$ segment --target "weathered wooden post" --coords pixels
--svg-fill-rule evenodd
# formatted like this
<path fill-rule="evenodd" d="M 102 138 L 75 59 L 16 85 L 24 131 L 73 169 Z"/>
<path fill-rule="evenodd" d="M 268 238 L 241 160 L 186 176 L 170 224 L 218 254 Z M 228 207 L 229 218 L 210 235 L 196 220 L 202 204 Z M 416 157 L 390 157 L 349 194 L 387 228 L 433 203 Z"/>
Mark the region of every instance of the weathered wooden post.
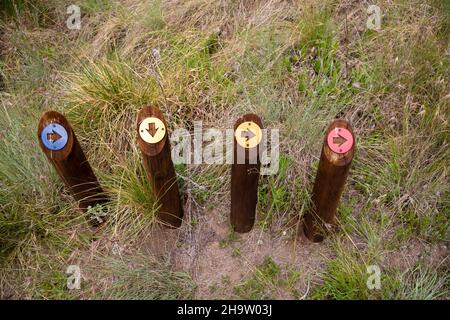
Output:
<path fill-rule="evenodd" d="M 91 167 L 84 154 L 73 130 L 66 118 L 61 114 L 55 111 L 48 111 L 43 114 L 38 125 L 38 135 L 39 145 L 60 176 L 68 190 L 79 203 L 79 208 L 85 211 L 90 207 L 93 207 L 98 204 L 102 204 L 108 201 L 107 197 L 104 193 Z M 95 224 L 99 223 L 98 219 L 91 221 Z"/>
<path fill-rule="evenodd" d="M 234 137 L 233 160 L 231 175 L 231 204 L 230 223 L 236 232 L 243 233 L 249 232 L 253 227 L 255 219 L 255 213 L 257 202 L 257 191 L 261 165 L 259 153 L 259 146 L 262 139 L 262 121 L 256 114 L 246 114 L 235 123 L 234 130 Z"/>
<path fill-rule="evenodd" d="M 355 145 L 355 139 L 350 123 L 342 119 L 337 119 L 330 124 L 327 130 L 324 141 L 315 182 L 312 194 L 312 207 L 305 215 L 303 224 L 306 237 L 314 242 L 319 242 L 323 240 L 326 231 L 325 224 L 333 224 L 335 221 L 335 217 L 340 198 L 343 191 L 351 163 L 354 155 Z"/>
<path fill-rule="evenodd" d="M 176 228 L 181 225 L 183 216 L 183 209 L 173 163 L 171 157 L 170 141 L 168 139 L 167 126 L 162 113 L 157 107 L 146 106 L 140 110 L 137 117 L 138 144 L 142 152 L 144 164 L 148 178 L 152 185 L 154 194 L 160 205 L 158 216 L 159 220 L 165 225 L 169 227 Z"/>

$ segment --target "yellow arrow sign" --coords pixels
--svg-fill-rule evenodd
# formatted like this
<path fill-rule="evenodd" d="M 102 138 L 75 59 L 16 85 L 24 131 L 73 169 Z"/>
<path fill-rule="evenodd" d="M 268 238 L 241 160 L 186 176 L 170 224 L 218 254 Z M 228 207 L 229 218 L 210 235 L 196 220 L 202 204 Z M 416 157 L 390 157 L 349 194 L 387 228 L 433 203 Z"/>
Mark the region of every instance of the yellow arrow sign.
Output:
<path fill-rule="evenodd" d="M 262 131 L 260 127 L 256 123 L 252 121 L 247 121 L 240 124 L 237 128 L 235 132 L 235 137 L 238 144 L 244 148 L 253 148 L 257 146 L 261 142 L 262 136 Z"/>
<path fill-rule="evenodd" d="M 166 133 L 166 129 L 164 124 L 159 118 L 153 117 L 148 117 L 141 122 L 139 126 L 139 135 L 145 142 L 153 144 L 160 142 L 164 137 Z"/>

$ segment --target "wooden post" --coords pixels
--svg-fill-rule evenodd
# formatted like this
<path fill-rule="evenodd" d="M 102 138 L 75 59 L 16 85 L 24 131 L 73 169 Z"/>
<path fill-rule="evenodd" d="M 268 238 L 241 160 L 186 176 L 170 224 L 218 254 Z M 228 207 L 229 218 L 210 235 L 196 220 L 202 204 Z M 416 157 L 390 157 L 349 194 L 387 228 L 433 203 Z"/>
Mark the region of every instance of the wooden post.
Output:
<path fill-rule="evenodd" d="M 256 114 L 246 114 L 236 122 L 234 129 L 234 142 L 233 161 L 231 173 L 231 205 L 230 222 L 235 231 L 241 233 L 249 232 L 253 227 L 255 219 L 255 213 L 257 202 L 257 191 L 260 172 L 260 165 L 259 147 L 262 137 L 262 121 Z"/>
<path fill-rule="evenodd" d="M 138 144 L 142 152 L 144 164 L 149 179 L 152 185 L 154 194 L 160 205 L 158 216 L 159 220 L 165 225 L 172 228 L 176 228 L 181 225 L 183 216 L 183 209 L 173 163 L 171 157 L 170 141 L 168 139 L 167 126 L 162 113 L 159 109 L 155 107 L 148 106 L 141 109 L 137 116 L 137 120 Z"/>
<path fill-rule="evenodd" d="M 107 197 L 104 193 L 91 167 L 84 154 L 73 130 L 66 118 L 61 114 L 55 111 L 48 111 L 43 114 L 38 125 L 38 138 L 40 147 L 54 167 L 70 193 L 79 203 L 79 208 L 86 211 L 89 206 L 93 207 L 98 204 L 102 204 L 108 201 Z M 99 223 L 98 219 L 91 221 L 95 224 Z"/>
<path fill-rule="evenodd" d="M 326 232 L 325 223 L 334 225 L 336 212 L 341 195 L 343 191 L 351 163 L 354 155 L 355 145 L 355 139 L 351 125 L 346 120 L 338 119 L 332 122 L 328 128 L 325 136 L 317 173 L 312 194 L 312 207 L 306 214 L 304 218 L 304 231 L 307 238 L 314 242 L 318 242 L 322 241 Z"/>

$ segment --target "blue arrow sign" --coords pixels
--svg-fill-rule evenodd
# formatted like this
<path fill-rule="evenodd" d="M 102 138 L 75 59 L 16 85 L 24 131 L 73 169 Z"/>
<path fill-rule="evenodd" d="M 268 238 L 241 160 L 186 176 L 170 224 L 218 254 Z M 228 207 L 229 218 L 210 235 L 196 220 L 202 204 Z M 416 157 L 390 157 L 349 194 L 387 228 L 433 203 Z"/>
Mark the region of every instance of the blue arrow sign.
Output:
<path fill-rule="evenodd" d="M 67 131 L 61 124 L 53 123 L 48 125 L 42 130 L 41 135 L 41 140 L 47 149 L 55 151 L 63 149 L 67 143 L 68 137 Z"/>

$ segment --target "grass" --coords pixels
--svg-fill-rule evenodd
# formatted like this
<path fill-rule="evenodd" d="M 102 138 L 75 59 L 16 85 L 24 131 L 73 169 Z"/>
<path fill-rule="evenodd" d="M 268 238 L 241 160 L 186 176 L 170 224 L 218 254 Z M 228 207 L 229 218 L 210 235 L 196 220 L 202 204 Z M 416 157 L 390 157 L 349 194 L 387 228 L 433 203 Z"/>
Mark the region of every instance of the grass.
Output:
<path fill-rule="evenodd" d="M 290 293 L 295 293 L 294 286 L 301 274 L 296 271 L 283 272 L 282 268 L 270 257 L 266 257 L 262 263 L 256 267 L 253 273 L 249 277 L 245 278 L 239 283 L 234 288 L 235 293 L 239 299 L 261 300 L 268 299 L 273 299 L 275 294 L 280 290 L 286 291 Z"/>
<path fill-rule="evenodd" d="M 222 282 L 214 284 L 214 297 L 258 299 L 277 298 L 335 299 L 449 299 L 448 275 L 449 207 L 448 89 L 450 12 L 448 1 L 379 1 L 383 14 L 381 31 L 366 30 L 366 7 L 351 1 L 298 2 L 274 1 L 233 1 L 221 4 L 207 0 L 189 2 L 92 0 L 80 1 L 82 30 L 65 30 L 66 4 L 61 0 L 43 1 L 9 0 L 1 8 L 0 77 L 0 298 L 75 299 L 177 299 L 204 298 L 208 268 L 195 275 L 204 246 L 217 242 L 218 252 L 214 259 L 246 263 L 228 268 Z M 265 128 L 280 129 L 280 164 L 278 174 L 260 178 L 255 231 L 249 236 L 215 230 L 226 223 L 229 212 L 229 167 L 225 165 L 175 165 L 188 222 L 180 230 L 158 236 L 180 245 L 174 250 L 146 250 L 155 240 L 157 206 L 136 145 L 135 115 L 142 106 L 151 104 L 162 108 L 171 131 L 178 128 L 194 129 L 194 121 L 203 121 L 204 128 L 230 129 L 239 115 L 252 112 L 261 115 Z M 338 227 L 335 234 L 316 247 L 298 243 L 298 221 L 308 208 L 324 132 L 330 120 L 339 116 L 352 121 L 357 138 L 357 151 L 338 211 Z M 106 224 L 93 230 L 38 147 L 35 128 L 41 113 L 52 108 L 67 115 L 93 169 L 111 200 L 105 207 Z M 276 250 L 257 246 L 263 237 L 274 243 L 284 241 L 293 244 L 292 252 L 302 257 L 295 263 L 275 263 Z M 73 264 L 82 266 L 82 290 L 67 290 L 67 266 Z M 366 284 L 369 265 L 381 267 L 381 290 L 369 290 Z M 305 295 L 296 292 L 304 279 L 312 282 Z M 120 257 L 112 248 L 122 247 Z"/>
<path fill-rule="evenodd" d="M 142 78 L 128 63 L 112 58 L 111 60 L 99 61 L 93 61 L 83 65 L 80 72 L 68 74 L 66 79 L 70 82 L 63 87 L 67 93 L 66 98 L 68 102 L 68 114 L 71 121 L 81 129 L 82 134 L 86 136 L 94 134 L 104 127 L 111 127 L 119 121 L 124 121 L 128 120 L 128 114 L 136 111 L 142 105 L 148 103 L 154 103 L 158 92 L 157 82 L 151 78 Z"/>
<path fill-rule="evenodd" d="M 267 181 L 261 181 L 258 193 L 259 209 L 259 224 L 262 229 L 265 230 L 269 229 L 273 222 L 273 221 L 278 220 L 274 215 L 282 215 L 286 213 L 291 202 L 287 189 L 283 182 L 287 177 L 287 172 L 289 165 L 289 158 L 281 156 L 279 162 L 278 174 L 275 176 L 267 176 Z"/>
<path fill-rule="evenodd" d="M 191 299 L 195 290 L 195 284 L 192 280 L 189 275 L 184 272 L 170 271 L 170 266 L 158 261 L 149 261 L 148 256 L 140 256 L 140 260 L 136 260 L 136 255 L 131 259 L 109 259 L 104 262 L 106 266 L 105 278 L 113 278 L 110 285 L 107 286 L 106 290 L 98 294 L 96 298 L 105 299 L 127 299 L 136 300 L 147 299 L 151 300 L 160 299 L 174 300 L 179 299 Z"/>
<path fill-rule="evenodd" d="M 366 285 L 373 273 L 368 267 L 374 265 L 379 267 L 379 263 L 375 258 L 368 255 L 362 254 L 360 250 L 349 250 L 343 245 L 342 240 L 338 240 L 336 248 L 337 255 L 327 263 L 327 267 L 323 274 L 322 283 L 314 289 L 311 298 L 316 299 L 334 299 L 338 300 L 373 299 L 429 300 L 445 297 L 448 293 L 448 275 L 441 270 L 437 273 L 430 268 L 424 261 L 418 263 L 405 269 L 392 268 L 380 270 L 380 288 L 375 288 L 371 289 Z"/>

